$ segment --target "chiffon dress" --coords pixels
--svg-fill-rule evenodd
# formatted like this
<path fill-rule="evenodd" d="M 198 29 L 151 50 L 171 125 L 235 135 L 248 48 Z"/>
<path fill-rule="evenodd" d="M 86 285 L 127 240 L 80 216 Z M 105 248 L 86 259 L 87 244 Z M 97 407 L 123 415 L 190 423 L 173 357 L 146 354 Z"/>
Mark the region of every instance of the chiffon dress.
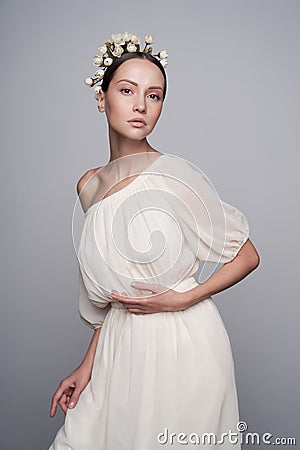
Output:
<path fill-rule="evenodd" d="M 158 154 L 129 184 L 109 195 L 93 202 L 86 208 L 77 256 L 79 263 L 79 313 L 84 323 L 93 329 L 102 327 L 95 355 L 91 378 L 74 409 L 68 409 L 62 426 L 48 450 L 146 450 L 196 448 L 228 450 L 240 450 L 240 443 L 225 437 L 230 431 L 236 434 L 239 412 L 233 358 L 229 338 L 222 319 L 212 297 L 208 297 L 183 310 L 143 314 L 130 313 L 122 303 L 107 297 L 113 289 L 131 296 L 148 296 L 153 293 L 131 287 L 133 280 L 180 292 L 191 290 L 200 284 L 195 277 L 199 268 L 215 267 L 233 260 L 250 235 L 246 216 L 236 208 L 221 200 L 208 178 L 187 160 L 170 154 Z M 131 174 L 137 160 L 136 156 L 126 165 L 118 164 L 115 178 Z M 105 178 L 100 169 L 98 179 L 94 179 L 94 190 Z M 209 432 L 213 441 L 205 440 Z"/>

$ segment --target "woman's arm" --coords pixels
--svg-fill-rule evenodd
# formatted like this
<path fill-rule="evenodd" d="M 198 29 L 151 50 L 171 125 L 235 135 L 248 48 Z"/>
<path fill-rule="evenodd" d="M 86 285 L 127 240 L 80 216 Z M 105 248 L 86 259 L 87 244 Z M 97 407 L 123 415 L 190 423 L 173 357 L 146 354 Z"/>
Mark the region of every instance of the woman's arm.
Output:
<path fill-rule="evenodd" d="M 185 293 L 186 297 L 186 302 L 188 306 L 192 306 L 194 304 L 228 288 L 239 282 L 255 269 L 259 265 L 260 261 L 259 255 L 249 238 L 239 251 L 236 257 L 231 261 L 225 264 L 215 273 L 204 282 L 198 286 Z"/>
<path fill-rule="evenodd" d="M 89 367 L 91 371 L 93 366 L 97 346 L 101 330 L 101 326 L 100 328 L 95 329 L 89 346 L 86 354 L 82 363 L 82 365 L 87 365 L 85 366 Z"/>
<path fill-rule="evenodd" d="M 166 311 L 177 311 L 184 310 L 193 305 L 213 295 L 226 289 L 235 284 L 244 278 L 258 266 L 260 262 L 259 256 L 255 248 L 248 238 L 233 260 L 225 264 L 207 280 L 191 290 L 183 292 L 178 292 L 171 289 L 166 290 L 165 287 L 158 284 L 153 284 L 138 282 L 134 282 L 135 289 L 148 290 L 156 295 L 148 297 L 131 297 L 118 294 L 116 291 L 111 293 L 109 297 L 117 300 L 124 304 L 128 311 L 137 314 L 147 314 Z"/>
<path fill-rule="evenodd" d="M 80 395 L 87 385 L 90 380 L 97 346 L 101 330 L 101 326 L 94 331 L 89 347 L 82 362 L 77 369 L 76 369 L 68 376 L 62 380 L 57 390 L 52 397 L 52 402 L 50 412 L 50 417 L 55 416 L 57 409 L 59 403 L 64 413 L 66 413 L 68 408 L 74 408 L 78 401 Z"/>

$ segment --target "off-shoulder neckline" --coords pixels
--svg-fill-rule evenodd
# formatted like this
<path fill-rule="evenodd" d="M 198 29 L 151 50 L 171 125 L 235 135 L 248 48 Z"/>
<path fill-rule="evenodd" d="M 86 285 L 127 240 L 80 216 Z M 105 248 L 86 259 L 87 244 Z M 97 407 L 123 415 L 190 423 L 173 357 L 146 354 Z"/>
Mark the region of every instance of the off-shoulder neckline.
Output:
<path fill-rule="evenodd" d="M 136 178 L 123 188 L 98 201 L 90 205 L 84 213 L 84 216 L 88 216 L 87 215 L 91 209 L 97 205 L 107 203 L 107 201 L 115 198 L 119 195 L 124 191 L 125 191 L 131 187 L 138 181 L 139 181 L 142 175 L 146 173 L 151 169 L 152 169 L 155 164 L 164 157 L 168 155 L 164 153 L 163 153 L 154 160 L 148 167 L 140 172 L 136 177 Z"/>

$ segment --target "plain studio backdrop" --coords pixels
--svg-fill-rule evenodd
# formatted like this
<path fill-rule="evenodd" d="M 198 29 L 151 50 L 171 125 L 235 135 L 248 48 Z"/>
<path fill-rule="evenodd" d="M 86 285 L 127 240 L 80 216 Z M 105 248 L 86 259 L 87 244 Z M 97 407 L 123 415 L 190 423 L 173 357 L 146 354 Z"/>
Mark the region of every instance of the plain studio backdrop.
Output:
<path fill-rule="evenodd" d="M 81 322 L 78 313 L 77 261 L 72 238 L 72 215 L 77 196 L 76 184 L 80 176 L 89 169 L 107 163 L 109 156 L 106 119 L 98 113 L 92 90 L 82 81 L 94 72 L 92 57 L 111 34 L 127 31 L 138 34 L 142 40 L 147 33 L 154 36 L 154 52 L 165 49 L 169 52 L 168 91 L 162 115 L 149 142 L 160 151 L 184 157 L 203 170 L 216 187 L 222 199 L 241 209 L 250 223 L 250 236 L 261 257 L 261 264 L 249 277 L 227 290 L 214 296 L 230 338 L 234 357 L 241 419 L 247 422 L 249 432 L 272 433 L 274 437 L 293 436 L 299 440 L 299 291 L 298 286 L 299 216 L 296 174 L 299 170 L 299 41 L 300 2 L 291 0 L 154 1 L 150 2 L 86 1 L 8 1 L 1 1 L 1 156 L 2 207 L 1 238 L 2 269 L 1 274 L 1 449 L 45 450 L 63 422 L 62 411 L 53 419 L 49 418 L 50 400 L 60 380 L 78 366 L 86 351 L 92 331 Z"/>

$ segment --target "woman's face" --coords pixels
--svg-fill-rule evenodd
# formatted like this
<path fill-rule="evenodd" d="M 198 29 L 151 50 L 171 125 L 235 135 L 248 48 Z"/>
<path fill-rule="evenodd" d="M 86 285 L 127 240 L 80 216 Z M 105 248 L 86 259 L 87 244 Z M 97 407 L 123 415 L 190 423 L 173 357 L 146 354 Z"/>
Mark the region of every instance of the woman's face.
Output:
<path fill-rule="evenodd" d="M 162 110 L 163 100 L 164 77 L 159 68 L 149 61 L 142 59 L 132 59 L 122 63 L 115 72 L 108 89 L 106 93 L 101 91 L 99 95 L 98 104 L 99 111 L 105 111 L 110 128 L 116 133 L 130 139 L 141 140 L 151 133 L 160 116 Z M 131 119 L 140 119 L 140 122 L 135 122 Z"/>

